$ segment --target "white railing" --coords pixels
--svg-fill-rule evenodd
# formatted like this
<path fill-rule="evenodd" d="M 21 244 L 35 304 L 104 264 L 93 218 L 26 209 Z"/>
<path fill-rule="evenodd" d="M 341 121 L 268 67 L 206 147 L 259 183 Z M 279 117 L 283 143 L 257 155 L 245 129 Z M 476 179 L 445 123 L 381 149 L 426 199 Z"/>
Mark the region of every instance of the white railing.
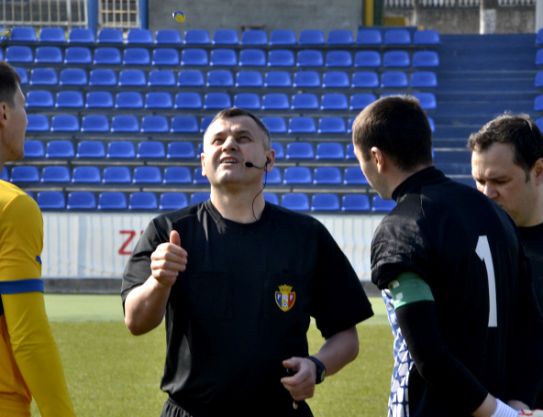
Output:
<path fill-rule="evenodd" d="M 99 0 L 99 26 L 104 27 L 131 28 L 140 26 L 139 17 L 139 4 L 138 0 Z"/>
<path fill-rule="evenodd" d="M 87 9 L 85 0 L 0 0 L 0 25 L 7 26 L 23 25 L 36 26 L 65 26 L 69 27 L 76 26 L 87 26 Z"/>
<path fill-rule="evenodd" d="M 449 7 L 449 8 L 456 7 L 480 7 L 480 0 L 420 0 L 419 5 L 423 7 L 434 7 L 438 8 Z M 537 0 L 498 0 L 498 7 L 527 7 L 534 6 Z M 414 0 L 385 0 L 385 7 L 390 8 L 412 8 L 414 4 Z"/>

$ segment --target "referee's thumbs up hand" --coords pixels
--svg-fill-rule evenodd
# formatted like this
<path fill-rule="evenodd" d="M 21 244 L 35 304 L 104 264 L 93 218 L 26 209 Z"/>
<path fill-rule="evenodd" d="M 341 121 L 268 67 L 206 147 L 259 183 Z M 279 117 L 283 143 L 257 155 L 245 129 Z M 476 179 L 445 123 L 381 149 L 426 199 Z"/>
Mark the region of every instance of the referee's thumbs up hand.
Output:
<path fill-rule="evenodd" d="M 175 230 L 171 230 L 169 238 L 169 242 L 161 243 L 151 255 L 151 272 L 153 277 L 161 284 L 170 288 L 175 282 L 179 273 L 185 271 L 187 262 L 187 252 L 181 246 L 181 238 L 179 232 Z"/>

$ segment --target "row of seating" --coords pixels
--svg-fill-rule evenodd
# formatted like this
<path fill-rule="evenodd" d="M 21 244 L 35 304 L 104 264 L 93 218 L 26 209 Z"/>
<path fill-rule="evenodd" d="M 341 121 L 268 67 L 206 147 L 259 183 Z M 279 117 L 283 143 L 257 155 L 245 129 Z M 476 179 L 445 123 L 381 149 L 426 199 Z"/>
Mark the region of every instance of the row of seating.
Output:
<path fill-rule="evenodd" d="M 168 70 L 156 70 L 146 71 L 139 69 L 124 69 L 117 71 L 110 69 L 93 69 L 88 72 L 81 68 L 65 68 L 58 71 L 51 67 L 35 68 L 28 71 L 24 68 L 16 67 L 23 86 L 47 86 L 50 90 L 57 86 L 90 87 L 117 87 L 121 88 L 132 87 L 138 88 L 157 87 L 199 87 L 285 88 L 377 88 L 390 86 L 397 87 L 414 87 L 421 88 L 437 86 L 437 77 L 434 71 L 413 71 L 385 70 L 381 72 L 369 70 L 351 72 L 340 70 L 326 70 L 322 72 L 314 70 L 300 70 L 293 72 L 282 70 L 261 71 L 255 70 L 244 70 L 234 71 L 223 69 L 210 69 L 206 71 L 198 69 Z"/>
<path fill-rule="evenodd" d="M 169 118 L 165 116 L 153 115 L 139 117 L 132 114 L 125 114 L 115 115 L 110 118 L 103 114 L 86 114 L 80 117 L 72 114 L 56 114 L 50 118 L 43 114 L 28 114 L 27 133 L 34 134 L 57 132 L 68 133 L 73 133 L 77 132 L 95 134 L 120 133 L 127 134 L 145 133 L 154 134 L 168 133 L 189 134 L 201 133 L 208 125 L 210 117 L 203 118 L 203 123 L 199 125 L 196 117 L 186 115 Z M 308 116 L 292 116 L 287 118 L 279 116 L 271 116 L 263 118 L 271 134 L 343 134 L 350 133 L 352 118 L 328 116 L 315 118 Z M 415 94 L 421 101 L 423 108 L 436 108 L 435 96 L 428 93 Z M 367 104 L 367 97 L 363 95 L 355 95 L 356 99 L 364 100 L 365 104 L 362 108 Z M 230 107 L 230 101 L 215 109 Z M 352 104 L 352 110 L 357 110 L 358 105 Z M 188 111 L 197 107 L 187 107 Z M 433 121 L 429 119 L 431 125 L 433 130 Z"/>
<path fill-rule="evenodd" d="M 209 199 L 209 192 L 196 192 L 189 195 L 181 192 L 163 192 L 158 195 L 152 192 L 141 192 L 125 193 L 117 191 L 108 191 L 97 193 L 86 191 L 76 191 L 65 193 L 61 191 L 42 191 L 37 193 L 35 197 L 42 210 L 115 210 L 161 210 L 170 211 L 180 209 Z M 297 211 L 330 212 L 342 211 L 347 212 L 388 212 L 396 205 L 392 200 L 383 200 L 378 195 L 371 196 L 364 194 L 347 194 L 341 195 L 330 193 L 311 194 L 301 193 L 287 193 L 279 195 L 272 192 L 265 192 L 264 196 L 267 201 Z"/>
<path fill-rule="evenodd" d="M 299 111 L 314 110 L 337 111 L 360 110 L 376 97 L 371 93 L 358 93 L 351 95 L 337 92 L 320 94 L 310 93 L 299 93 L 291 95 L 284 93 L 238 93 L 232 95 L 226 92 L 212 92 L 202 95 L 196 92 L 183 92 L 173 95 L 167 92 L 150 92 L 145 95 L 136 91 L 123 91 L 113 94 L 108 91 L 91 91 L 84 95 L 79 91 L 60 91 L 55 95 L 48 90 L 30 90 L 26 96 L 26 106 L 30 109 L 41 108 L 54 109 L 128 109 L 171 110 L 175 109 L 188 110 L 217 110 L 233 106 L 250 110 L 274 111 L 289 110 Z M 424 109 L 433 110 L 436 106 L 435 95 L 431 93 L 412 93 L 419 98 Z M 390 80 L 385 85 L 390 88 L 407 88 L 394 76 L 397 74 L 391 74 Z M 160 116 L 164 126 L 165 131 L 169 131 L 168 121 L 165 116 Z M 146 124 L 145 118 L 142 122 L 142 130 Z M 146 116 L 150 121 L 152 116 Z"/>
<path fill-rule="evenodd" d="M 356 40 L 351 30 L 343 29 L 330 30 L 326 36 L 323 30 L 315 29 L 301 30 L 298 36 L 294 30 L 286 29 L 277 29 L 269 32 L 259 29 L 252 29 L 241 32 L 241 36 L 235 29 L 217 29 L 212 35 L 208 30 L 200 29 L 189 29 L 181 33 L 177 30 L 167 29 L 158 30 L 154 33 L 147 29 L 135 28 L 128 30 L 125 36 L 121 29 L 113 28 L 101 28 L 96 37 L 93 31 L 87 28 L 72 28 L 67 34 L 64 28 L 56 27 L 45 27 L 41 29 L 38 35 L 33 27 L 19 26 L 11 29 L 8 40 L 12 42 L 33 43 L 70 43 L 132 45 L 198 45 L 209 46 L 213 45 L 278 46 L 354 46 L 407 45 L 421 46 L 436 45 L 440 43 L 439 32 L 432 30 L 411 31 L 403 28 L 394 28 L 382 30 L 371 28 L 361 28 L 356 32 Z"/>
<path fill-rule="evenodd" d="M 424 50 L 411 53 L 407 50 L 392 50 L 381 53 L 377 51 L 367 51 L 332 50 L 325 52 L 315 49 L 305 49 L 296 51 L 289 49 L 275 49 L 267 51 L 260 49 L 248 48 L 237 51 L 233 49 L 221 48 L 208 51 L 202 48 L 186 48 L 180 51 L 174 48 L 156 48 L 151 51 L 141 47 L 133 47 L 122 50 L 116 47 L 97 47 L 92 51 L 89 47 L 75 46 L 67 47 L 64 52 L 60 47 L 50 46 L 40 46 L 34 51 L 32 47 L 23 45 L 13 45 L 6 47 L 4 54 L 0 53 L 0 58 L 4 57 L 7 62 L 20 65 L 47 64 L 129 66 L 184 66 L 271 67 L 397 67 L 407 68 L 434 67 L 439 66 L 439 57 L 437 52 Z"/>
<path fill-rule="evenodd" d="M 41 168 L 33 165 L 17 165 L 2 172 L 3 179 L 14 183 L 27 185 L 35 183 L 54 184 L 60 184 L 99 185 L 103 184 L 126 185 L 208 185 L 207 177 L 201 175 L 201 167 L 191 168 L 184 166 L 171 166 L 167 167 L 151 166 L 138 166 L 133 168 L 126 166 L 107 166 L 103 168 L 87 165 L 70 168 L 64 165 L 48 165 Z M 266 176 L 266 184 L 271 185 L 328 185 L 341 186 L 367 185 L 367 181 L 358 166 L 342 168 L 330 166 L 311 168 L 304 166 L 293 166 L 282 168 L 276 166 Z"/>

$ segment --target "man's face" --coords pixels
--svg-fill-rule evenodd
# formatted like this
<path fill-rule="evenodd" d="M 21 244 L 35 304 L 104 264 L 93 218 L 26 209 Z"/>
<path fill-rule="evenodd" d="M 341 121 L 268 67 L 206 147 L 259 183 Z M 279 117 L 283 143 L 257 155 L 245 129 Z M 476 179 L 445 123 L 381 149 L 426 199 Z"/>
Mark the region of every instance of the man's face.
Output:
<path fill-rule="evenodd" d="M 274 158 L 274 151 L 266 148 L 266 135 L 250 116 L 237 116 L 229 119 L 218 119 L 209 126 L 204 136 L 203 149 L 201 156 L 202 172 L 208 179 L 212 186 L 219 186 L 240 184 L 261 186 L 263 170 L 259 169 L 246 167 L 244 162 L 250 162 L 259 167 L 265 167 L 267 157 L 270 161 L 266 168 L 271 169 Z"/>
<path fill-rule="evenodd" d="M 14 96 L 14 105 L 12 106 L 8 103 L 4 102 L 0 103 L 1 109 L 1 122 L 2 126 L 1 139 L 1 143 L 3 155 L 5 161 L 13 161 L 22 159 L 24 156 L 24 142 L 27 123 L 27 117 L 25 109 L 25 98 L 19 86 Z"/>
<path fill-rule="evenodd" d="M 531 213 L 538 190 L 533 169 L 529 172 L 528 179 L 525 171 L 518 165 L 514 163 L 514 148 L 508 144 L 494 143 L 484 151 L 473 151 L 471 159 L 472 175 L 476 183 L 477 189 L 499 204 L 513 219 L 518 226 L 526 226 Z"/>

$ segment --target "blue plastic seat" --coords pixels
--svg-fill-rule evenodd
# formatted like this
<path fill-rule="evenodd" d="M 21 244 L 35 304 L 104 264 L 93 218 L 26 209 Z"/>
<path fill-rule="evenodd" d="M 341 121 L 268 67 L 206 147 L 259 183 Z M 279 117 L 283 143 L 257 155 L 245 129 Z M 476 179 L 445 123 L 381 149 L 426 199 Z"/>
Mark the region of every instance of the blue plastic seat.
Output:
<path fill-rule="evenodd" d="M 422 92 L 424 93 L 414 93 L 413 95 L 418 99 L 423 110 L 435 110 L 437 107 L 437 103 L 436 98 L 434 93 Z"/>
<path fill-rule="evenodd" d="M 324 116 L 326 117 L 320 117 L 318 121 L 318 126 L 317 133 L 322 134 L 346 134 L 347 132 L 345 122 L 345 120 L 341 117 Z"/>
<path fill-rule="evenodd" d="M 543 109 L 543 95 L 539 95 L 535 97 L 534 101 L 533 110 L 536 111 L 542 111 Z"/>
<path fill-rule="evenodd" d="M 346 110 L 349 108 L 347 96 L 342 93 L 324 93 L 321 97 L 321 109 L 327 111 L 333 111 Z"/>
<path fill-rule="evenodd" d="M 415 68 L 432 68 L 439 67 L 440 64 L 438 52 L 434 51 L 414 51 L 412 58 L 412 66 Z"/>
<path fill-rule="evenodd" d="M 298 41 L 299 45 L 304 46 L 324 46 L 325 42 L 325 36 L 323 31 L 318 29 L 305 29 L 300 31 Z"/>
<path fill-rule="evenodd" d="M 40 35 L 39 37 L 40 43 L 66 43 L 66 33 L 64 28 L 51 26 L 49 27 L 43 27 L 40 31 Z"/>
<path fill-rule="evenodd" d="M 106 155 L 107 159 L 135 159 L 135 150 L 134 143 L 130 141 L 113 141 L 108 143 Z"/>
<path fill-rule="evenodd" d="M 78 166 L 73 169 L 72 174 L 72 183 L 77 184 L 100 184 L 102 181 L 102 177 L 100 173 L 100 169 L 95 166 L 88 166 Z"/>
<path fill-rule="evenodd" d="M 402 71 L 384 71 L 381 75 L 381 88 L 408 88 L 408 83 L 407 74 Z"/>
<path fill-rule="evenodd" d="M 314 159 L 315 156 L 313 146 L 310 142 L 292 142 L 287 144 L 286 153 L 286 159 L 288 160 L 293 159 L 298 160 L 309 160 Z"/>
<path fill-rule="evenodd" d="M 231 98 L 229 94 L 224 92 L 212 92 L 205 94 L 203 108 L 206 110 L 219 110 L 231 107 L 232 103 Z"/>
<path fill-rule="evenodd" d="M 171 70 L 151 70 L 148 74 L 148 85 L 151 87 L 174 87 L 176 84 L 176 78 L 174 72 Z"/>
<path fill-rule="evenodd" d="M 192 142 L 186 141 L 178 141 L 176 142 L 172 142 L 168 143 L 167 150 L 167 159 L 193 159 L 197 156 Z"/>
<path fill-rule="evenodd" d="M 259 88 L 263 86 L 263 79 L 262 75 L 260 71 L 250 70 L 242 70 L 236 73 L 236 77 L 235 86 L 243 88 Z"/>
<path fill-rule="evenodd" d="M 176 94 L 174 108 L 179 109 L 200 109 L 203 107 L 201 95 L 195 92 L 182 92 Z"/>
<path fill-rule="evenodd" d="M 217 29 L 213 35 L 212 44 L 216 46 L 237 46 L 239 43 L 239 39 L 237 31 L 233 29 Z"/>
<path fill-rule="evenodd" d="M 539 66 L 543 65 L 543 49 L 538 49 L 536 52 L 535 60 L 535 64 L 538 66 Z"/>
<path fill-rule="evenodd" d="M 83 108 L 84 104 L 83 96 L 80 91 L 68 90 L 64 90 L 58 92 L 56 96 L 55 105 L 58 108 Z"/>
<path fill-rule="evenodd" d="M 30 84 L 33 85 L 48 86 L 52 86 L 58 84 L 58 76 L 57 71 L 53 68 L 46 67 L 44 68 L 35 68 L 31 70 L 30 77 Z"/>
<path fill-rule="evenodd" d="M 296 34 L 293 30 L 289 29 L 273 29 L 270 34 L 269 45 L 275 47 L 284 47 L 289 46 L 293 47 L 297 44 Z"/>
<path fill-rule="evenodd" d="M 224 66 L 233 67 L 237 66 L 237 57 L 236 53 L 234 49 L 221 48 L 211 50 L 210 55 L 210 66 L 214 67 L 217 66 Z"/>
<path fill-rule="evenodd" d="M 27 114 L 27 132 L 45 132 L 49 131 L 50 127 L 49 119 L 46 115 L 40 114 Z"/>
<path fill-rule="evenodd" d="M 4 166 L 0 172 L 0 179 L 5 181 L 9 181 L 9 173 L 7 167 Z"/>
<path fill-rule="evenodd" d="M 123 50 L 123 65 L 134 65 L 132 66 L 141 65 L 148 65 L 151 63 L 151 59 L 150 54 L 148 49 L 140 47 L 129 47 Z"/>
<path fill-rule="evenodd" d="M 184 208 L 188 206 L 188 201 L 187 197 L 185 193 L 177 192 L 165 192 L 160 194 L 159 201 L 159 209 L 162 210 L 171 211 L 180 209 Z"/>
<path fill-rule="evenodd" d="M 378 98 L 372 93 L 357 93 L 352 95 L 351 95 L 349 103 L 349 109 L 355 111 L 360 111 L 373 102 Z"/>
<path fill-rule="evenodd" d="M 310 209 L 309 200 L 308 196 L 304 193 L 287 193 L 282 195 L 281 200 L 281 206 L 288 209 L 296 211 L 307 211 Z"/>
<path fill-rule="evenodd" d="M 103 169 L 102 178 L 102 182 L 105 184 L 130 184 L 132 181 L 132 176 L 130 170 L 127 166 L 108 166 Z"/>
<path fill-rule="evenodd" d="M 375 88 L 379 87 L 379 79 L 377 73 L 372 71 L 357 71 L 352 74 L 351 86 L 354 88 Z"/>
<path fill-rule="evenodd" d="M 146 191 L 140 191 L 138 192 L 132 192 L 129 196 L 128 206 L 129 210 L 155 210 L 158 208 L 158 204 L 157 199 L 155 193 Z"/>
<path fill-rule="evenodd" d="M 344 185 L 366 185 L 368 184 L 367 180 L 361 170 L 358 166 L 354 167 L 346 167 L 344 170 Z"/>
<path fill-rule="evenodd" d="M 316 185 L 341 185 L 343 180 L 342 175 L 341 169 L 337 167 L 327 166 L 323 166 L 314 168 L 313 177 L 313 183 Z"/>
<path fill-rule="evenodd" d="M 110 128 L 109 121 L 105 115 L 101 114 L 88 114 L 83 116 L 82 125 L 82 129 L 81 127 L 82 132 L 91 133 L 102 133 L 109 132 Z"/>
<path fill-rule="evenodd" d="M 156 166 L 139 166 L 134 168 L 133 181 L 134 184 L 158 184 L 162 183 L 162 174 L 160 168 Z"/>
<path fill-rule="evenodd" d="M 241 45 L 246 46 L 265 46 L 268 44 L 268 40 L 266 31 L 259 29 L 250 29 L 242 32 L 241 41 Z"/>
<path fill-rule="evenodd" d="M 209 70 L 207 73 L 207 83 L 206 83 L 208 87 L 222 87 L 220 88 L 232 87 L 234 84 L 233 73 L 229 70 Z"/>
<path fill-rule="evenodd" d="M 438 31 L 429 29 L 427 30 L 417 30 L 413 35 L 413 46 L 436 46 L 440 44 L 440 35 Z"/>
<path fill-rule="evenodd" d="M 58 140 L 54 139 L 47 142 L 45 153 L 45 157 L 48 159 L 64 159 L 73 158 L 75 155 L 73 144 L 70 140 Z"/>
<path fill-rule="evenodd" d="M 326 52 L 325 58 L 325 67 L 351 67 L 353 63 L 352 56 L 350 52 L 345 50 L 334 50 Z"/>
<path fill-rule="evenodd" d="M 310 168 L 303 166 L 289 166 L 284 169 L 283 178 L 284 184 L 289 185 L 295 185 L 312 184 L 312 173 Z"/>
<path fill-rule="evenodd" d="M 358 68 L 366 67 L 371 68 L 377 68 L 381 66 L 381 56 L 379 52 L 375 51 L 356 51 L 354 59 L 354 66 Z"/>
<path fill-rule="evenodd" d="M 534 81 L 534 86 L 539 88 L 542 87 L 543 87 L 543 71 L 538 71 L 536 74 Z"/>
<path fill-rule="evenodd" d="M 166 45 L 177 46 L 182 45 L 182 37 L 180 32 L 174 29 L 160 29 L 155 32 L 155 43 L 160 46 Z"/>
<path fill-rule="evenodd" d="M 184 34 L 184 44 L 192 46 L 197 45 L 206 46 L 211 44 L 211 40 L 210 35 L 208 31 L 204 29 L 187 29 Z"/>
<path fill-rule="evenodd" d="M 431 71 L 416 71 L 411 74 L 410 86 L 418 88 L 432 88 L 437 87 L 438 83 L 436 73 Z"/>
<path fill-rule="evenodd" d="M 268 192 L 264 192 L 264 198 L 267 203 L 269 203 L 277 205 L 279 204 L 279 198 L 277 194 L 277 193 Z"/>
<path fill-rule="evenodd" d="M 287 94 L 283 93 L 269 93 L 262 96 L 262 110 L 287 110 L 290 108 L 289 101 Z"/>
<path fill-rule="evenodd" d="M 239 67 L 264 67 L 266 64 L 266 55 L 264 51 L 260 49 L 246 48 L 248 49 L 242 49 L 239 54 Z"/>
<path fill-rule="evenodd" d="M 29 81 L 28 73 L 26 69 L 24 68 L 18 67 L 14 67 L 18 75 L 19 75 L 20 81 L 21 86 L 25 86 Z M 1 52 L 0 55 L 2 55 Z"/>
<path fill-rule="evenodd" d="M 168 133 L 170 130 L 169 121 L 166 116 L 158 115 L 147 115 L 143 117 L 141 123 L 141 131 L 144 133 L 156 134 L 159 133 Z"/>
<path fill-rule="evenodd" d="M 209 66 L 209 61 L 208 54 L 206 50 L 199 48 L 184 48 L 181 55 L 181 60 L 180 62 L 182 66 Z"/>
<path fill-rule="evenodd" d="M 370 209 L 370 204 L 368 196 L 364 194 L 347 194 L 342 197 L 342 201 L 341 210 L 347 212 L 368 212 Z"/>
<path fill-rule="evenodd" d="M 152 65 L 174 66 L 178 66 L 180 62 L 180 58 L 179 53 L 177 49 L 171 48 L 155 48 L 152 53 L 152 57 L 151 61 Z"/>
<path fill-rule="evenodd" d="M 193 174 L 193 183 L 199 185 L 209 185 L 209 182 L 206 176 L 203 176 L 202 173 L 201 167 L 199 167 L 194 169 Z"/>
<path fill-rule="evenodd" d="M 329 31 L 327 41 L 328 46 L 352 46 L 354 43 L 353 34 L 351 30 L 345 29 L 335 29 Z"/>
<path fill-rule="evenodd" d="M 297 52 L 296 63 L 297 67 L 322 67 L 324 63 L 323 55 L 321 51 L 312 49 L 305 49 Z"/>
<path fill-rule="evenodd" d="M 63 61 L 63 56 L 62 51 L 59 47 L 55 46 L 40 46 L 35 49 L 35 57 L 34 59 L 36 63 L 45 64 L 61 64 Z"/>
<path fill-rule="evenodd" d="M 99 193 L 97 208 L 99 210 L 127 210 L 127 202 L 125 194 L 123 192 L 115 191 L 107 191 Z"/>
<path fill-rule="evenodd" d="M 337 142 L 323 142 L 317 144 L 316 152 L 315 156 L 317 160 L 345 160 L 345 154 L 344 149 L 342 144 Z"/>
<path fill-rule="evenodd" d="M 410 32 L 406 29 L 401 28 L 399 29 L 389 29 L 384 31 L 383 38 L 383 45 L 402 45 L 409 46 L 411 43 L 411 36 Z"/>
<path fill-rule="evenodd" d="M 320 76 L 318 72 L 313 70 L 304 70 L 300 71 L 294 72 L 293 87 L 298 88 L 321 88 L 321 81 Z"/>
<path fill-rule="evenodd" d="M 121 57 L 121 53 L 119 49 L 115 47 L 98 47 L 94 50 L 93 59 L 93 63 L 96 65 L 120 65 L 122 61 Z"/>
<path fill-rule="evenodd" d="M 163 183 L 168 185 L 191 184 L 193 183 L 192 174 L 190 168 L 185 166 L 171 166 L 164 169 Z"/>
<path fill-rule="evenodd" d="M 37 193 L 37 202 L 41 210 L 64 210 L 65 206 L 65 199 L 63 191 L 41 191 Z"/>
<path fill-rule="evenodd" d="M 283 144 L 279 142 L 272 142 L 271 147 L 274 149 L 275 153 L 275 158 L 276 160 L 280 160 L 285 158 L 285 152 Z"/>
<path fill-rule="evenodd" d="M 350 87 L 350 83 L 349 76 L 346 71 L 328 71 L 323 74 L 322 83 L 322 88 L 346 88 Z"/>
<path fill-rule="evenodd" d="M 59 85 L 64 86 L 68 86 L 81 87 L 86 86 L 88 82 L 88 78 L 87 73 L 84 69 L 78 68 L 65 68 L 60 71 L 59 78 Z"/>
<path fill-rule="evenodd" d="M 5 53 L 5 59 L 7 62 L 12 64 L 17 63 L 32 63 L 34 59 L 33 56 L 33 52 L 31 48 L 27 46 L 17 45 L 11 45 L 6 48 Z"/>
<path fill-rule="evenodd" d="M 97 43 L 100 44 L 116 44 L 118 45 L 123 44 L 123 33 L 121 29 L 117 28 L 103 28 L 98 32 Z"/>
<path fill-rule="evenodd" d="M 137 117 L 133 115 L 125 114 L 117 115 L 112 117 L 111 126 L 111 132 L 116 133 L 135 133 L 140 131 L 139 122 Z"/>
<path fill-rule="evenodd" d="M 268 88 L 272 88 L 276 87 L 281 88 L 290 88 L 292 85 L 291 73 L 287 71 L 277 70 L 275 71 L 270 71 L 265 74 L 264 79 L 264 86 Z"/>
<path fill-rule="evenodd" d="M 265 173 L 266 177 L 265 176 L 266 184 L 269 185 L 278 185 L 282 184 L 282 176 L 280 168 L 277 167 L 273 167 L 271 171 Z"/>
<path fill-rule="evenodd" d="M 178 86 L 183 87 L 203 87 L 205 84 L 203 72 L 200 70 L 180 70 L 178 77 Z"/>
<path fill-rule="evenodd" d="M 297 93 L 291 97 L 291 108 L 294 110 L 315 110 L 319 109 L 319 100 L 316 94 L 312 93 Z"/>
<path fill-rule="evenodd" d="M 64 56 L 64 63 L 68 65 L 86 65 L 92 63 L 92 56 L 91 51 L 88 47 L 84 46 L 71 46 L 66 48 Z"/>
<path fill-rule="evenodd" d="M 115 109 L 139 109 L 143 108 L 143 99 L 142 94 L 136 91 L 121 91 L 116 93 L 115 100 Z"/>
<path fill-rule="evenodd" d="M 288 129 L 288 133 L 295 134 L 312 134 L 316 133 L 316 126 L 315 121 L 312 117 L 300 116 L 296 116 L 289 119 Z"/>
<path fill-rule="evenodd" d="M 104 142 L 99 140 L 83 140 L 78 143 L 77 147 L 76 156 L 79 159 L 88 159 L 86 158 L 98 159 L 105 158 L 105 151 Z"/>
<path fill-rule="evenodd" d="M 271 134 L 279 134 L 287 132 L 287 126 L 284 118 L 280 116 L 265 116 L 261 118 L 263 123 L 267 128 Z"/>
<path fill-rule="evenodd" d="M 117 86 L 117 76 L 115 72 L 111 69 L 94 69 L 90 71 L 89 80 L 89 86 Z"/>
<path fill-rule="evenodd" d="M 356 42 L 357 46 L 380 46 L 383 41 L 381 32 L 377 29 L 366 28 L 362 28 L 358 30 Z"/>
<path fill-rule="evenodd" d="M 374 212 L 388 212 L 392 210 L 395 206 L 396 204 L 394 200 L 386 200 L 382 199 L 379 195 L 375 195 L 372 199 L 372 204 L 371 211 Z"/>
<path fill-rule="evenodd" d="M 292 50 L 284 49 L 273 49 L 268 52 L 268 60 L 267 65 L 270 67 L 293 67 L 295 64 L 295 58 L 294 54 Z"/>
<path fill-rule="evenodd" d="M 113 109 L 113 95 L 108 91 L 91 91 L 86 94 L 86 105 L 85 103 L 86 108 L 92 108 Z"/>
<path fill-rule="evenodd" d="M 68 37 L 68 43 L 73 44 L 87 44 L 91 45 L 95 43 L 95 37 L 94 33 L 91 29 L 87 27 L 83 28 L 75 27 L 70 30 Z"/>
<path fill-rule="evenodd" d="M 42 170 L 40 182 L 45 183 L 67 183 L 71 181 L 71 177 L 70 172 L 67 166 L 45 166 Z"/>
<path fill-rule="evenodd" d="M 234 106 L 240 108 L 248 110 L 260 110 L 261 106 L 260 100 L 260 96 L 255 93 L 239 93 L 235 94 L 233 102 Z"/>
<path fill-rule="evenodd" d="M 24 143 L 24 157 L 28 159 L 29 158 L 43 158 L 45 154 L 44 146 L 42 141 L 38 140 L 27 139 Z"/>
<path fill-rule="evenodd" d="M 11 182 L 16 184 L 23 183 L 35 183 L 39 182 L 40 178 L 39 172 L 36 166 L 23 165 L 21 166 L 14 166 L 11 170 Z"/>
<path fill-rule="evenodd" d="M 206 191 L 198 191 L 200 192 L 195 192 L 191 194 L 190 199 L 190 205 L 194 205 L 207 201 L 210 197 L 210 193 Z"/>
<path fill-rule="evenodd" d="M 143 87 L 147 85 L 145 74 L 143 70 L 135 69 L 124 69 L 119 72 L 118 85 L 121 87 Z"/>
<path fill-rule="evenodd" d="M 54 107 L 54 101 L 52 93 L 48 90 L 31 90 L 27 93 L 26 102 L 26 108 L 33 108 Z"/>
<path fill-rule="evenodd" d="M 191 115 L 182 115 L 180 116 L 174 116 L 171 123 L 172 127 L 172 133 L 198 133 L 200 130 L 198 121 L 196 117 Z"/>
<path fill-rule="evenodd" d="M 339 198 L 336 194 L 328 193 L 322 193 L 318 194 L 314 194 L 311 199 L 311 211 L 320 211 L 324 212 L 339 211 L 340 209 L 340 203 Z"/>
<path fill-rule="evenodd" d="M 31 26 L 14 26 L 10 32 L 10 42 L 14 42 L 35 43 L 37 40 L 37 36 L 35 28 Z"/>
<path fill-rule="evenodd" d="M 150 30 L 141 28 L 131 28 L 128 32 L 126 41 L 127 45 L 145 45 L 149 46 L 154 43 L 153 36 L 152 32 Z"/>
<path fill-rule="evenodd" d="M 51 123 L 51 131 L 56 132 L 74 132 L 79 131 L 80 127 L 78 117 L 74 115 L 70 114 L 57 114 L 52 116 Z"/>
<path fill-rule="evenodd" d="M 404 50 L 394 50 L 390 51 L 385 51 L 383 55 L 383 67 L 391 67 L 406 68 L 410 66 L 410 60 L 409 53 Z"/>
<path fill-rule="evenodd" d="M 95 210 L 97 205 L 95 193 L 88 191 L 74 191 L 69 193 L 68 192 L 66 207 L 67 210 Z"/>
<path fill-rule="evenodd" d="M 163 91 L 154 91 L 148 92 L 145 96 L 145 101 L 144 108 L 149 109 L 173 109 L 173 101 L 172 96 L 170 93 Z"/>

